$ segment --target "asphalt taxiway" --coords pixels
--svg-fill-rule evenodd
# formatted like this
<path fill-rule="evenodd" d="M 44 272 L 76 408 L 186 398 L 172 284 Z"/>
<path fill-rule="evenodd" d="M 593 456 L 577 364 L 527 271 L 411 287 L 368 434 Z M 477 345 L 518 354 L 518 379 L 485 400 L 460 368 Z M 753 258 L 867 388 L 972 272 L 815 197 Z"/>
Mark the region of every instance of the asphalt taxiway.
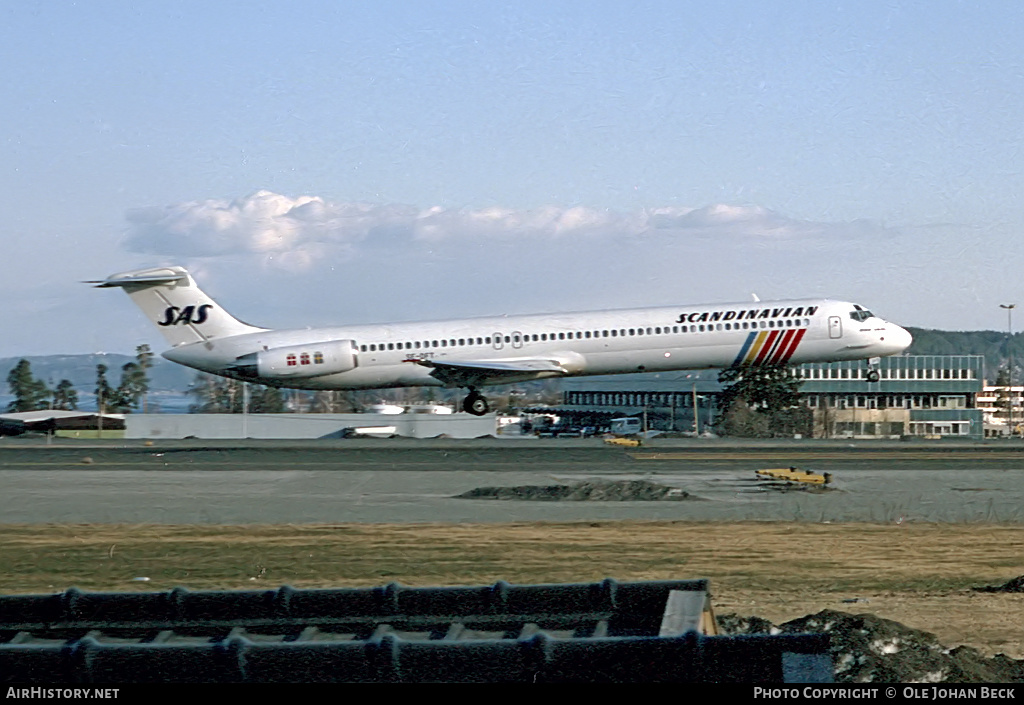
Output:
<path fill-rule="evenodd" d="M 1024 523 L 1024 446 L 1007 443 L 797 441 L 749 443 L 714 440 L 658 440 L 636 449 L 607 447 L 598 440 L 481 440 L 237 441 L 100 442 L 3 438 L 0 443 L 0 523 L 195 523 L 494 522 L 642 519 L 663 520 L 746 520 L 903 522 L 908 521 Z M 565 484 L 583 481 L 641 479 L 685 490 L 693 498 L 677 502 L 566 502 L 455 499 L 456 495 L 478 487 Z M 753 479 L 756 468 L 794 466 L 833 473 L 830 491 L 819 493 L 765 490 Z"/>

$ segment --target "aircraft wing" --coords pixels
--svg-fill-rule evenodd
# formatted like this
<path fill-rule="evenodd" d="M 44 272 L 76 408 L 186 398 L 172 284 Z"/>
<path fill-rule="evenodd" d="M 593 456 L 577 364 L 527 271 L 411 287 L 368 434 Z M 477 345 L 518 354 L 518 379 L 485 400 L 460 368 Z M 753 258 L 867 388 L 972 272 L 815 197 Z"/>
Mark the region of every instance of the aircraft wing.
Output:
<path fill-rule="evenodd" d="M 455 386 L 473 386 L 509 383 L 566 375 L 571 372 L 558 360 L 539 358 L 518 358 L 520 359 L 490 361 L 458 360 L 442 361 L 430 359 L 411 359 L 405 360 L 432 369 L 431 375 L 448 385 Z"/>

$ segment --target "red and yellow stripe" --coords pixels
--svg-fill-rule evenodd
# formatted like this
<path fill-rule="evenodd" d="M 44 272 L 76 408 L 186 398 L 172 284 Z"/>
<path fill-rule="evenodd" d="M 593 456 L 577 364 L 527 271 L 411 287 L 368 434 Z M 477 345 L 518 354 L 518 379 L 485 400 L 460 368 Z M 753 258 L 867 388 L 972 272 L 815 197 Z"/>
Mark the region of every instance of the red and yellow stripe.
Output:
<path fill-rule="evenodd" d="M 806 327 L 797 329 L 762 331 L 750 333 L 742 349 L 734 362 L 734 366 L 757 365 L 785 365 L 794 353 L 806 331 Z"/>

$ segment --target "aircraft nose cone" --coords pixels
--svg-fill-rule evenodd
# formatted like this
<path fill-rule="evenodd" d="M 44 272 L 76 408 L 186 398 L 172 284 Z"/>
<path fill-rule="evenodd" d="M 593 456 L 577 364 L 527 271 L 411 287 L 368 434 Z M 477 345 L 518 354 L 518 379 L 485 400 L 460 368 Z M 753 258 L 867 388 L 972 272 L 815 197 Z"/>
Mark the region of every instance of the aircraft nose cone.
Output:
<path fill-rule="evenodd" d="M 902 352 L 909 348 L 913 341 L 913 337 L 908 331 L 901 327 L 890 323 L 886 332 L 884 342 L 886 347 L 892 349 L 891 354 L 897 354 Z"/>

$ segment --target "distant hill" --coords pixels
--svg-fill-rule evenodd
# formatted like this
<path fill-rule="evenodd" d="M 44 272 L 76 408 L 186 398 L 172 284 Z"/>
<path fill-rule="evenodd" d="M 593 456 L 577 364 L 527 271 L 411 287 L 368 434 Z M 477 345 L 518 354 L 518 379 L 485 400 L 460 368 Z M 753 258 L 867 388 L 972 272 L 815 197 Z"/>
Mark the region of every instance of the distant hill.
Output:
<path fill-rule="evenodd" d="M 35 377 L 42 380 L 52 389 L 63 379 L 69 379 L 79 393 L 91 393 L 96 387 L 96 369 L 98 364 L 104 364 L 108 367 L 107 380 L 114 387 L 120 382 L 121 369 L 124 364 L 135 360 L 134 356 L 110 353 L 93 354 L 32 356 L 25 356 Z M 157 357 L 153 357 L 153 365 L 149 372 L 151 391 L 185 392 L 196 376 L 196 371 Z M 7 392 L 6 377 L 22 357 L 0 358 L 0 392 Z"/>
<path fill-rule="evenodd" d="M 1021 371 L 1024 367 L 1024 333 L 1016 333 L 1008 343 L 1006 332 L 995 331 L 949 331 L 915 328 L 908 328 L 915 339 L 906 354 L 916 355 L 984 355 L 986 376 L 990 381 L 994 381 L 997 371 L 1007 364 L 1008 356 L 1012 353 L 1016 380 L 1021 380 Z"/>

